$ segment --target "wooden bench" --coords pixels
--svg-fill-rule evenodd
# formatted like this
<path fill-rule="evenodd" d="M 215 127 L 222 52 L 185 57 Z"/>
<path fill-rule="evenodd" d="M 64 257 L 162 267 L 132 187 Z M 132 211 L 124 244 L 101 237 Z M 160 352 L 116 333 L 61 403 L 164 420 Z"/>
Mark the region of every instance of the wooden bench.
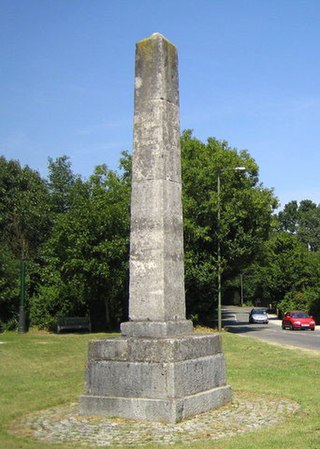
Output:
<path fill-rule="evenodd" d="M 86 330 L 91 333 L 91 325 L 90 318 L 88 317 L 60 317 L 58 318 L 57 319 L 57 333 L 59 333 L 63 330 L 72 330 L 81 331 Z"/>

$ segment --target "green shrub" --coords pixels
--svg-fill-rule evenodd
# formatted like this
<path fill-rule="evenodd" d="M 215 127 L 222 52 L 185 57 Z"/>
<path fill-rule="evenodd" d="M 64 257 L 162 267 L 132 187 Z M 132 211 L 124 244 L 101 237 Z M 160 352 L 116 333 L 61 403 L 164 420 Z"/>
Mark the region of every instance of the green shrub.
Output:
<path fill-rule="evenodd" d="M 293 292 L 295 291 L 288 292 L 283 299 L 278 304 L 279 315 L 282 316 L 286 312 L 290 310 L 301 310 L 314 316 L 318 324 L 320 320 L 320 291 L 315 288 L 308 288 L 303 291 Z"/>

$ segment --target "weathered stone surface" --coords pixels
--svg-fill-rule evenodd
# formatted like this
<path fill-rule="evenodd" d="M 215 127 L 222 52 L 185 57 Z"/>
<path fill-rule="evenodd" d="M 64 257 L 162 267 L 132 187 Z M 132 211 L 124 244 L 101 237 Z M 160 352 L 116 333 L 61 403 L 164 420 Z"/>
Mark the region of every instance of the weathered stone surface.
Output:
<path fill-rule="evenodd" d="M 207 335 L 192 335 L 188 337 L 159 339 L 123 338 L 93 341 L 89 347 L 87 389 L 86 394 L 110 397 L 116 396 L 149 398 L 173 398 L 182 397 L 226 385 L 226 379 L 224 359 L 221 350 L 221 341 L 219 335 Z"/>
<path fill-rule="evenodd" d="M 89 362 L 94 361 L 117 361 L 140 362 L 167 363 L 184 361 L 211 356 L 222 353 L 221 336 L 213 334 L 195 334 L 184 337 L 164 338 L 154 339 L 156 338 L 123 338 L 123 337 L 108 339 L 94 340 L 89 343 L 88 358 Z"/>
<path fill-rule="evenodd" d="M 187 336 L 168 338 L 129 338 L 121 337 L 112 339 L 91 341 L 89 347 L 87 377 L 87 386 L 85 394 L 80 401 L 82 413 L 103 415 L 111 413 L 112 415 L 135 419 L 159 420 L 165 422 L 174 422 L 188 416 L 215 408 L 229 401 L 231 396 L 231 389 L 226 384 L 226 372 L 220 335 L 208 334 L 195 334 Z"/>
<path fill-rule="evenodd" d="M 177 55 L 176 48 L 160 34 L 157 33 L 137 44 L 136 59 L 135 104 L 131 212 L 130 261 L 130 284 L 129 317 L 131 321 L 165 322 L 185 319 L 184 264 L 181 188 L 179 103 Z M 143 336 L 149 331 L 149 335 L 157 337 L 169 335 L 166 329 L 164 335 L 159 327 L 149 327 L 143 324 L 140 328 Z M 136 326 L 131 332 L 129 326 L 124 326 L 123 331 L 127 335 L 138 335 Z M 176 326 L 177 334 L 181 334 L 181 326 Z"/>
<path fill-rule="evenodd" d="M 220 336 L 192 334 L 192 321 L 186 320 L 185 303 L 183 235 L 181 184 L 179 106 L 177 55 L 175 47 L 162 36 L 157 33 L 137 44 L 136 59 L 134 137 L 131 211 L 129 321 L 121 324 L 122 338 L 92 341 L 89 346 L 86 392 L 80 399 L 81 414 L 90 415 L 102 415 L 173 423 L 193 415 L 221 406 L 231 399 L 231 389 L 226 384 L 226 372 Z"/>
<path fill-rule="evenodd" d="M 191 395 L 219 387 L 224 386 L 226 383 L 224 360 L 222 354 L 178 362 L 172 362 L 168 363 L 115 361 L 93 361 L 89 362 L 88 371 L 88 389 L 85 394 L 109 397 L 120 397 L 164 399 L 169 398 L 173 399 Z"/>
<path fill-rule="evenodd" d="M 149 37 L 138 42 L 136 54 L 135 87 L 135 103 L 137 107 L 144 101 L 150 101 L 160 99 L 179 106 L 178 71 L 177 52 L 175 46 L 170 43 L 165 37 L 158 33 L 154 33 Z"/>
<path fill-rule="evenodd" d="M 143 103 L 144 109 L 139 108 L 139 115 L 135 115 L 134 126 L 135 124 L 134 143 L 134 149 L 136 158 L 133 162 L 134 172 L 132 177 L 133 181 L 157 180 L 166 180 L 180 183 L 181 179 L 180 146 L 180 135 L 177 106 L 171 104 L 159 99 L 159 100 Z"/>
<path fill-rule="evenodd" d="M 121 329 L 122 335 L 132 337 L 143 337 L 161 338 L 184 335 L 190 334 L 192 331 L 192 322 L 188 320 L 178 320 L 174 321 L 168 321 L 164 322 L 154 321 L 133 321 L 121 323 Z"/>
<path fill-rule="evenodd" d="M 87 412 L 84 414 L 109 416 L 114 416 L 151 421 L 156 421 L 170 423 L 175 423 L 191 416 L 205 412 L 221 406 L 231 401 L 231 392 L 230 387 L 219 387 L 199 394 L 177 399 L 157 399 L 135 398 L 117 397 L 111 398 L 89 395 L 81 397 L 80 407 Z"/>

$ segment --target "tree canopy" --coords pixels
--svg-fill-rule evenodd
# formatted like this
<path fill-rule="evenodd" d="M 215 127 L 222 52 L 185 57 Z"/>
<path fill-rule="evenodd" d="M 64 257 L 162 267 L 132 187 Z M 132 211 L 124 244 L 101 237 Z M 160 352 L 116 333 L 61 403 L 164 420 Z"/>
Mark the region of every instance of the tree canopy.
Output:
<path fill-rule="evenodd" d="M 0 325 L 9 329 L 16 324 L 18 315 L 19 263 L 21 259 L 27 261 L 27 310 L 31 326 L 53 329 L 58 316 L 90 315 L 95 331 L 119 326 L 120 322 L 127 319 L 131 172 L 131 155 L 123 152 L 118 171 L 111 170 L 104 164 L 97 166 L 89 179 L 84 179 L 73 172 L 70 158 L 63 156 L 48 161 L 48 178 L 44 179 L 34 170 L 0 156 Z M 278 203 L 273 190 L 260 183 L 258 166 L 247 150 L 238 150 L 229 146 L 227 142 L 209 137 L 205 143 L 194 137 L 190 130 L 185 130 L 181 137 L 185 253 L 185 275 L 187 311 L 189 317 L 203 322 L 214 319 L 217 303 L 218 245 L 220 249 L 222 265 L 223 302 L 239 302 L 240 276 L 246 303 L 257 305 L 271 305 L 281 311 L 295 304 L 320 316 L 320 206 L 309 200 L 289 202 L 279 213 L 275 213 Z M 218 178 L 220 188 L 218 196 Z"/>
<path fill-rule="evenodd" d="M 320 250 L 320 205 L 317 205 L 310 200 L 302 200 L 299 205 L 297 201 L 292 201 L 285 205 L 284 210 L 278 213 L 279 228 L 297 236 L 299 240 L 307 246 L 309 250 L 314 252 Z"/>
<path fill-rule="evenodd" d="M 272 213 L 277 204 L 272 190 L 264 187 L 259 181 L 257 164 L 247 151 L 239 151 L 228 146 L 228 142 L 210 138 L 204 143 L 193 137 L 191 131 L 187 129 L 181 137 L 183 194 L 186 274 L 187 300 L 188 309 L 191 314 L 206 315 L 215 308 L 217 284 L 217 255 L 218 241 L 220 241 L 224 282 L 234 277 L 248 267 L 252 263 L 270 232 L 272 219 Z M 218 222 L 218 194 L 217 190 L 218 172 L 220 177 L 220 219 Z M 238 171 L 237 167 L 245 167 L 245 172 Z"/>

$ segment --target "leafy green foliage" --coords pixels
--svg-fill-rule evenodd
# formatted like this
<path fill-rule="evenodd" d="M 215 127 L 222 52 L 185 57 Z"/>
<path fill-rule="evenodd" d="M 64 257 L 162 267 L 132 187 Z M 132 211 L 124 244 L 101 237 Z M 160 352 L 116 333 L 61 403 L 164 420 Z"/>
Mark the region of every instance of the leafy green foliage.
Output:
<path fill-rule="evenodd" d="M 0 320 L 9 327 L 17 323 L 19 279 L 19 259 L 27 259 L 27 306 L 32 326 L 53 329 L 58 316 L 90 314 L 95 330 L 114 327 L 127 318 L 129 238 L 129 220 L 131 177 L 131 156 L 124 151 L 120 161 L 120 172 L 114 172 L 104 165 L 98 166 L 90 178 L 85 180 L 73 173 L 71 163 L 67 156 L 49 160 L 49 175 L 46 181 L 35 171 L 0 156 Z M 218 242 L 221 250 L 223 301 L 233 301 L 240 290 L 240 274 L 243 282 L 245 302 L 263 305 L 273 304 L 274 308 L 301 303 L 320 320 L 320 206 L 308 200 L 288 203 L 278 215 L 274 215 L 277 201 L 272 190 L 265 187 L 259 182 L 258 166 L 247 151 L 231 148 L 226 141 L 210 138 L 204 143 L 196 139 L 188 129 L 181 136 L 185 252 L 185 279 L 188 316 L 196 322 L 210 321 L 217 302 Z M 220 194 L 218 199 L 218 176 L 220 180 Z"/>
<path fill-rule="evenodd" d="M 248 272 L 244 274 L 245 296 L 246 299 L 251 299 L 254 304 L 272 304 L 281 314 L 290 309 L 301 309 L 313 314 L 318 321 L 320 321 L 320 251 L 311 251 L 309 246 L 302 242 L 297 233 L 292 233 L 280 230 L 274 230 L 258 260 L 250 267 Z"/>
<path fill-rule="evenodd" d="M 6 324 L 10 321 L 17 322 L 17 307 L 18 287 L 18 280 L 19 266 L 9 249 L 3 244 L 0 250 L 0 328 L 6 328 Z"/>
<path fill-rule="evenodd" d="M 124 314 L 127 283 L 128 261 L 129 213 L 129 185 L 127 177 L 118 175 L 103 165 L 98 167 L 87 182 L 76 179 L 70 187 L 69 181 L 70 177 L 58 177 L 66 180 L 66 188 L 61 185 L 60 190 L 68 194 L 63 196 L 64 204 L 68 204 L 68 208 L 60 208 L 60 212 L 55 217 L 55 222 L 50 236 L 43 248 L 42 257 L 45 263 L 38 295 L 32 300 L 31 317 L 33 323 L 41 327 L 52 327 L 57 316 L 80 315 L 91 314 L 95 327 L 102 328 L 118 324 Z"/>
<path fill-rule="evenodd" d="M 16 257 L 28 258 L 35 252 L 38 246 L 46 237 L 50 226 L 49 209 L 49 197 L 47 187 L 45 183 L 37 172 L 32 170 L 28 167 L 21 168 L 20 164 L 15 161 L 8 161 L 4 158 L 0 156 L 0 214 L 1 236 Z"/>
<path fill-rule="evenodd" d="M 279 313 L 282 315 L 286 312 L 292 310 L 301 310 L 312 315 L 317 319 L 320 319 L 320 289 L 312 288 L 307 288 L 303 291 L 296 292 L 292 291 L 288 292 L 284 297 L 278 304 Z"/>
<path fill-rule="evenodd" d="M 50 200 L 51 208 L 54 213 L 63 213 L 67 212 L 70 206 L 71 198 L 71 192 L 74 185 L 77 181 L 80 181 L 80 177 L 75 175 L 72 171 L 70 159 L 66 155 L 59 157 L 55 160 L 49 158 L 48 166 L 49 172 L 49 179 L 48 186 L 50 193 Z"/>
<path fill-rule="evenodd" d="M 272 191 L 263 187 L 258 181 L 258 166 L 246 151 L 238 151 L 229 147 L 227 142 L 209 138 L 206 144 L 193 137 L 191 131 L 185 131 L 181 138 L 184 219 L 187 301 L 189 313 L 193 315 L 201 314 L 206 315 L 216 302 L 216 284 L 218 263 L 217 258 L 218 241 L 220 242 L 224 279 L 224 283 L 246 268 L 255 258 L 262 244 L 268 237 L 271 226 L 272 211 L 276 207 L 277 203 Z M 220 196 L 220 220 L 218 220 L 218 198 L 217 187 L 218 173 L 221 181 Z M 238 171 L 237 167 L 245 167 L 245 173 Z"/>
<path fill-rule="evenodd" d="M 317 205 L 309 200 L 303 200 L 298 205 L 297 201 L 292 201 L 285 205 L 284 210 L 278 213 L 279 227 L 282 229 L 298 236 L 299 240 L 307 246 L 309 250 L 314 252 L 320 250 L 320 205 Z"/>
<path fill-rule="evenodd" d="M 36 257 L 40 245 L 47 238 L 51 224 L 50 220 L 49 197 L 47 185 L 37 172 L 32 170 L 28 167 L 21 167 L 17 161 L 7 161 L 4 157 L 0 157 L 0 240 L 1 244 L 0 257 L 0 319 L 7 322 L 15 323 L 17 319 L 18 305 L 18 290 L 19 266 L 18 259 L 25 259 L 29 261 Z M 34 279 L 29 277 L 29 289 L 35 289 Z"/>

